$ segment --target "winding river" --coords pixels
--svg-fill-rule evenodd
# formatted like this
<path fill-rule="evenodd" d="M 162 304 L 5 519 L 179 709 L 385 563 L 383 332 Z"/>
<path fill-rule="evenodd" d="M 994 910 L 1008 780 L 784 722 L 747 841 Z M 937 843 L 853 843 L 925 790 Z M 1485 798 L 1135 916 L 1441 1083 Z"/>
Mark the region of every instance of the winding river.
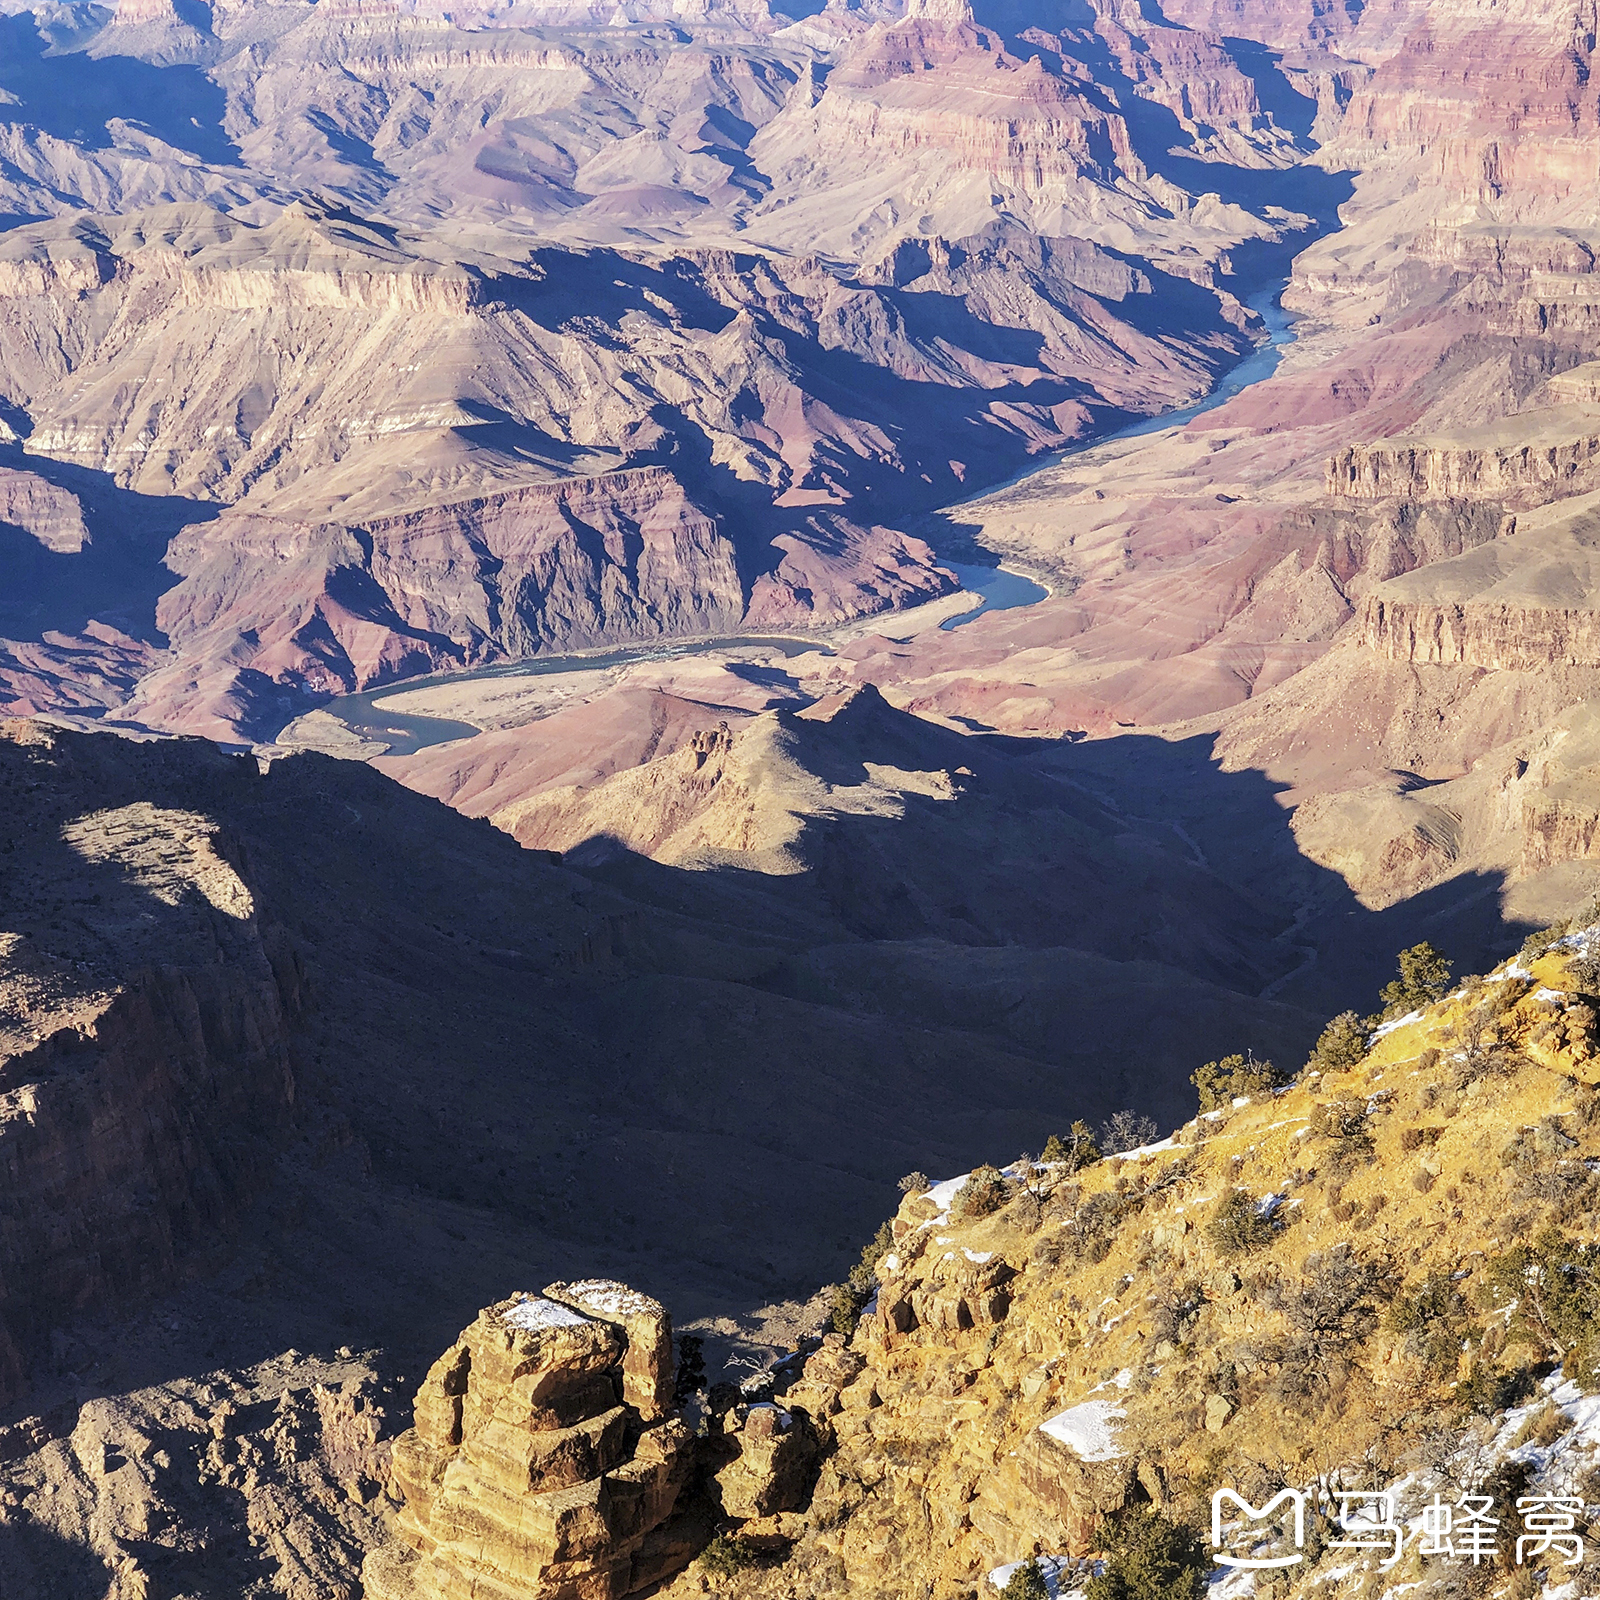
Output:
<path fill-rule="evenodd" d="M 435 745 L 474 737 L 483 730 L 468 722 L 400 712 L 389 705 L 398 696 L 437 684 L 601 670 L 643 661 L 672 659 L 744 647 L 758 647 L 792 657 L 806 652 L 833 653 L 825 643 L 815 639 L 769 635 L 711 636 L 679 641 L 653 641 L 600 651 L 535 657 L 484 668 L 419 677 L 331 700 L 322 708 L 362 738 L 387 743 L 389 754 L 404 756 Z M 1140 437 L 1184 425 L 1274 374 L 1284 346 L 1293 341 L 1293 319 L 1279 304 L 1280 285 L 1252 296 L 1247 304 L 1262 317 L 1269 338 L 1230 370 L 1200 402 L 1176 411 L 1162 413 L 1030 462 L 1022 473 L 945 509 L 953 511 L 991 496 L 1084 451 L 1114 441 Z M 940 563 L 955 574 L 963 590 L 979 596 L 979 604 L 941 622 L 941 630 L 952 630 L 993 612 L 1032 605 L 1048 597 L 1049 590 L 1024 574 L 1002 567 L 945 561 Z"/>

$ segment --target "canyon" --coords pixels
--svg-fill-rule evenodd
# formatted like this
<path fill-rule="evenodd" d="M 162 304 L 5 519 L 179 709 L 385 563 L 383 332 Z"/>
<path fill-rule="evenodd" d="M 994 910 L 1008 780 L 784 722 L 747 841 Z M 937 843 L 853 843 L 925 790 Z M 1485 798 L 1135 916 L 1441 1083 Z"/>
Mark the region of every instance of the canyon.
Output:
<path fill-rule="evenodd" d="M 0 1591 L 100 1600 L 849 1595 L 978 1600 L 1034 1558 L 1051 1593 L 1081 1594 L 1131 1516 L 1202 1522 L 1208 1487 L 1332 1483 L 1333 1454 L 1442 1484 L 1466 1457 L 1588 1501 L 1587 1347 L 1482 1299 L 1535 1237 L 1592 1231 L 1593 910 L 1599 860 L 1600 116 L 1593 5 L 896 0 L 777 9 L 762 0 L 9 3 L 0 12 L 0 1388 Z M 1467 973 L 1379 1024 L 1371 999 L 1423 940 Z M 1256 1594 L 1355 1593 L 1364 1579 L 1321 1566 Z M 1194 1114 L 1196 1068 L 1233 1059 L 1239 1092 Z M 972 571 L 1016 577 L 1011 603 L 977 606 Z M 1118 1113 L 1155 1118 L 1154 1136 L 1114 1150 Z"/>

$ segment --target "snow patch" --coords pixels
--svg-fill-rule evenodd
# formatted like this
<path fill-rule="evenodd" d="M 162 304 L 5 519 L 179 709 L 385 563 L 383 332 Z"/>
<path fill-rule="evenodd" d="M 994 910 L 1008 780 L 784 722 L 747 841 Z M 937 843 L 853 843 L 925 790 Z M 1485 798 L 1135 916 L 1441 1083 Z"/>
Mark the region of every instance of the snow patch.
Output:
<path fill-rule="evenodd" d="M 1039 1425 L 1040 1430 L 1072 1450 L 1083 1460 L 1095 1462 L 1119 1459 L 1123 1455 L 1116 1442 L 1117 1425 L 1126 1415 L 1123 1408 L 1108 1400 L 1089 1400 L 1072 1407 Z"/>
<path fill-rule="evenodd" d="M 1490 982 L 1499 982 L 1514 979 L 1531 980 L 1532 974 L 1530 970 L 1524 967 L 1517 961 L 1512 961 L 1505 970 L 1491 973 L 1485 981 Z"/>
<path fill-rule="evenodd" d="M 1178 1148 L 1176 1139 L 1169 1135 L 1166 1139 L 1126 1151 L 1112 1153 L 1110 1159 L 1136 1159 Z M 1236 1103 L 1248 1103 L 1247 1099 Z"/>
<path fill-rule="evenodd" d="M 1392 1021 L 1380 1024 L 1369 1038 L 1369 1045 L 1375 1041 L 1398 1029 L 1420 1020 L 1424 1013 L 1420 1010 L 1415 1010 Z"/>
<path fill-rule="evenodd" d="M 568 1307 L 541 1297 L 530 1297 L 521 1301 L 505 1313 L 503 1320 L 511 1326 L 532 1332 L 587 1325 L 588 1319 Z"/>
<path fill-rule="evenodd" d="M 931 1200 L 938 1208 L 940 1215 L 935 1221 L 948 1221 L 948 1213 L 956 1195 L 969 1179 L 971 1173 L 963 1173 L 957 1177 L 934 1184 L 925 1194 L 924 1198 Z"/>
<path fill-rule="evenodd" d="M 566 1294 L 604 1315 L 621 1316 L 643 1314 L 661 1310 L 659 1304 L 644 1294 L 614 1280 L 583 1280 L 566 1286 Z"/>
<path fill-rule="evenodd" d="M 1083 1591 L 1069 1590 L 1063 1587 L 1073 1574 L 1071 1556 L 1041 1555 L 1035 1558 L 1051 1600 L 1070 1600 Z M 988 1573 L 989 1582 L 998 1590 L 1003 1590 L 1012 1575 L 1026 1565 L 1026 1561 L 1020 1561 L 996 1567 Z"/>

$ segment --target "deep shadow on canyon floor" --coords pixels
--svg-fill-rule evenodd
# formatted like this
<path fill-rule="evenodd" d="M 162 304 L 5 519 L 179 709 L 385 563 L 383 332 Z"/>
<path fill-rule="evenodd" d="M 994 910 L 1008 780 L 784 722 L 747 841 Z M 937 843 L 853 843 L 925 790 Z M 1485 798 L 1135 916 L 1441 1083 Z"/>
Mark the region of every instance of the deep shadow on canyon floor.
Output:
<path fill-rule="evenodd" d="M 173 1246 L 190 1286 L 164 1304 L 155 1339 L 117 1341 L 99 1312 L 25 1351 L 36 1383 L 11 1413 L 297 1348 L 382 1347 L 391 1370 L 411 1378 L 482 1303 L 560 1277 L 612 1274 L 663 1298 L 681 1319 L 742 1313 L 839 1278 L 911 1169 L 942 1175 L 1041 1144 L 1052 1131 L 1132 1105 L 1168 1125 L 1192 1113 L 1188 1074 L 1204 1060 L 1245 1047 L 1297 1067 L 1328 1014 L 1370 1004 L 1401 946 L 1432 936 L 1466 970 L 1483 970 L 1515 943 L 1490 880 L 1459 880 L 1377 915 L 1295 850 L 1287 815 L 1260 774 L 1218 772 L 1204 742 L 1128 736 L 1102 746 L 955 735 L 879 704 L 875 715 L 912 744 L 894 759 L 948 759 L 951 740 L 968 752 L 972 784 L 951 802 L 910 797 L 903 818 L 837 816 L 802 842 L 807 869 L 784 878 L 737 870 L 676 871 L 597 840 L 559 860 L 358 765 L 306 754 L 259 768 L 192 740 L 141 746 L 102 735 L 54 734 L 51 750 L 2 745 L 6 924 L 41 935 L 63 960 L 123 983 L 160 960 L 173 919 L 217 916 L 194 890 L 111 889 L 106 876 L 134 845 L 85 868 L 83 839 L 138 827 L 148 808 L 201 814 L 304 979 L 288 1033 L 296 1096 L 289 1131 L 232 1129 L 276 1162 L 220 1232 Z M 90 932 L 121 893 L 137 944 Z M 133 1268 L 115 1291 L 117 1324 L 150 1298 Z M 51 792 L 52 820 L 25 810 L 19 772 Z M 71 822 L 77 859 L 58 840 Z"/>

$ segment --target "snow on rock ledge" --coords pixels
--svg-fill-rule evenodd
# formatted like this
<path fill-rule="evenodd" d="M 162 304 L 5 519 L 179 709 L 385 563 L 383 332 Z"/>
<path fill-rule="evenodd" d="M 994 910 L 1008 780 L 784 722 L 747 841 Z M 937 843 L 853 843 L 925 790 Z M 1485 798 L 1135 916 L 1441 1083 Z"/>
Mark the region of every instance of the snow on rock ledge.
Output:
<path fill-rule="evenodd" d="M 1109 1400 L 1089 1400 L 1072 1407 L 1039 1425 L 1039 1431 L 1066 1445 L 1085 1461 L 1100 1462 L 1120 1459 L 1123 1454 L 1116 1441 L 1117 1423 L 1127 1415 L 1122 1407 Z"/>

